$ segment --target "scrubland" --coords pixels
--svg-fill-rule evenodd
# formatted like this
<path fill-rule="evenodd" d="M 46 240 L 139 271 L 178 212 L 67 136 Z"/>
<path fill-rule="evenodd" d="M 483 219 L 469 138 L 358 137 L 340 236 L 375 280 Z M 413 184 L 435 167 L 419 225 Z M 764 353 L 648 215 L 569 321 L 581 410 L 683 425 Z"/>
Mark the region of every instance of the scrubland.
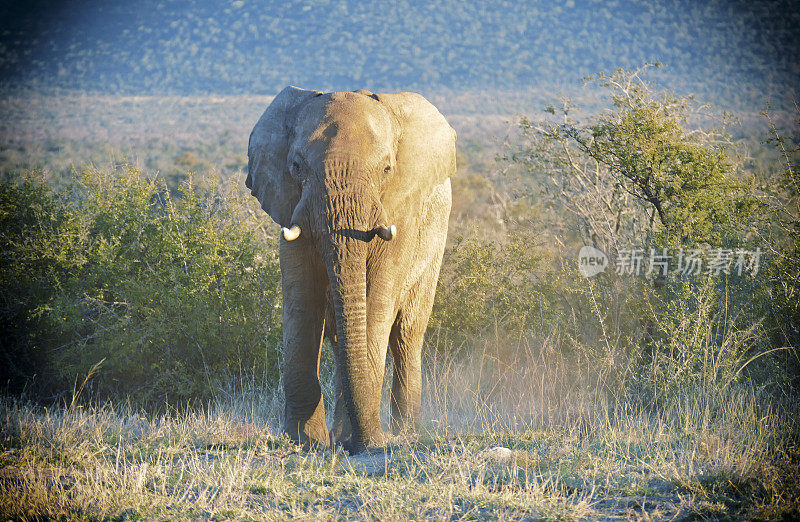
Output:
<path fill-rule="evenodd" d="M 530 119 L 515 125 L 511 109 L 496 106 L 491 117 L 468 111 L 447 113 L 460 135 L 450 236 L 424 351 L 423 415 L 418 435 L 392 438 L 386 447 L 351 457 L 338 448 L 304 451 L 281 436 L 281 304 L 275 228 L 243 187 L 247 132 L 268 100 L 251 97 L 181 98 L 63 98 L 21 104 L 5 98 L 3 128 L 0 221 L 4 395 L 0 401 L 0 516 L 5 519 L 463 519 L 792 519 L 800 516 L 797 295 L 797 141 L 790 114 L 768 114 L 759 126 L 735 128 L 736 136 L 685 128 L 686 120 L 662 118 L 683 107 L 646 89 L 643 102 L 582 126 L 582 111 L 569 112 L 573 128 Z M 692 239 L 708 248 L 763 250 L 760 271 L 674 274 L 662 279 L 608 271 L 589 280 L 578 273 L 578 248 L 592 244 L 614 257 L 625 246 L 688 248 Z M 647 162 L 655 149 L 664 165 L 679 166 L 646 179 L 626 176 Z M 325 346 L 320 377 L 328 405 L 333 392 L 331 355 Z M 663 221 L 636 191 L 661 190 Z M 603 153 L 633 151 L 623 164 L 602 165 Z M 557 120 L 567 122 L 567 114 L 548 108 Z"/>

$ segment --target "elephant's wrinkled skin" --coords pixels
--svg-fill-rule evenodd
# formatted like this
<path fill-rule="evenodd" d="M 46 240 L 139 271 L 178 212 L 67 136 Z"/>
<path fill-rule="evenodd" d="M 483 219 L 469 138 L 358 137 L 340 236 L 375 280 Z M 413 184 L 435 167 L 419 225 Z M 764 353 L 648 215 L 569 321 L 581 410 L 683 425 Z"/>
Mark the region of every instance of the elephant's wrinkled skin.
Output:
<path fill-rule="evenodd" d="M 379 414 L 387 346 L 391 349 L 394 370 L 391 398 L 391 428 L 396 432 L 414 428 L 420 409 L 421 347 L 430 314 L 445 243 L 451 202 L 450 176 L 455 172 L 455 133 L 435 107 L 415 93 L 373 94 L 367 91 L 324 93 L 286 87 L 267 108 L 250 135 L 247 186 L 273 220 L 284 228 L 280 246 L 283 294 L 285 430 L 297 442 L 329 444 L 341 441 L 352 454 L 385 441 Z M 327 429 L 318 372 L 323 335 L 328 335 L 334 349 L 337 372 L 337 399 L 332 430 Z"/>

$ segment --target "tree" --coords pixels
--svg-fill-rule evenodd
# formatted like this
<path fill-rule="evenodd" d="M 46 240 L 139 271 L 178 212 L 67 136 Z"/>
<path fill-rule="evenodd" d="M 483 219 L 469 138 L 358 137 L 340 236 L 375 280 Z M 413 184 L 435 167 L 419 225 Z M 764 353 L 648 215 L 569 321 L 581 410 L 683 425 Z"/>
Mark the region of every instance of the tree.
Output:
<path fill-rule="evenodd" d="M 600 242 L 612 253 L 622 246 L 705 244 L 718 247 L 735 239 L 748 207 L 744 194 L 745 184 L 736 177 L 736 166 L 729 153 L 733 144 L 721 131 L 690 128 L 708 114 L 689 96 L 678 97 L 668 90 L 658 92 L 642 77 L 650 63 L 632 71 L 619 69 L 611 75 L 602 74 L 586 80 L 605 89 L 610 97 L 610 107 L 596 114 L 573 119 L 575 108 L 569 99 L 558 110 L 551 105 L 545 110 L 551 114 L 561 113 L 562 121 L 521 119 L 523 143 L 510 158 L 530 170 L 546 173 L 545 187 L 577 220 L 582 234 L 598 247 Z"/>

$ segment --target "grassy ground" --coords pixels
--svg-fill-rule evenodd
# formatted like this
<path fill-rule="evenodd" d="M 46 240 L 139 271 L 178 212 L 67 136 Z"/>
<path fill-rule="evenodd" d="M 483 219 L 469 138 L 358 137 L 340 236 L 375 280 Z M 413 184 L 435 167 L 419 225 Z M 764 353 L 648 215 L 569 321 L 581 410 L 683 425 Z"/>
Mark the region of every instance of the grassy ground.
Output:
<path fill-rule="evenodd" d="M 294 517 L 376 519 L 403 518 L 468 519 L 788 518 L 800 516 L 797 420 L 750 389 L 732 389 L 716 397 L 689 392 L 660 408 L 637 408 L 628 403 L 617 404 L 569 385 L 565 367 L 508 360 L 502 367 L 491 350 L 476 359 L 430 357 L 426 377 L 424 429 L 417 439 L 394 440 L 387 448 L 350 458 L 342 450 L 304 452 L 279 435 L 279 395 L 259 388 L 227 393 L 200 410 L 141 415 L 125 404 L 45 409 L 7 399 L 1 400 L 2 450 L 0 457 L 0 519 L 169 519 L 186 518 L 285 519 Z"/>

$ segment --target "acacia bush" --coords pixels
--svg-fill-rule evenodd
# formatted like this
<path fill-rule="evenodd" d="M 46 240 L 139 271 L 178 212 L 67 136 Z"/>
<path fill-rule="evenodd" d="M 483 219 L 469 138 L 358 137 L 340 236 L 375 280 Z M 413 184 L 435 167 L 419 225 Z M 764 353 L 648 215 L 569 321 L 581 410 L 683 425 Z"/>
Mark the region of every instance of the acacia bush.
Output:
<path fill-rule="evenodd" d="M 13 387 L 29 383 L 54 395 L 71 390 L 76 379 L 83 380 L 93 366 L 100 364 L 88 387 L 99 396 L 128 396 L 144 403 L 210 398 L 221 380 L 263 378 L 277 380 L 277 347 L 280 337 L 279 269 L 274 238 L 265 233 L 260 213 L 254 212 L 252 198 L 231 185 L 212 179 L 196 182 L 190 179 L 171 192 L 163 181 L 129 166 L 116 169 L 91 169 L 75 175 L 62 189 L 55 191 L 37 174 L 0 185 L 0 240 L 3 258 L 0 268 L 4 382 Z"/>
<path fill-rule="evenodd" d="M 770 179 L 777 191 L 757 187 L 757 172 L 746 169 L 733 139 L 721 130 L 706 127 L 714 114 L 689 97 L 658 90 L 644 78 L 648 64 L 636 70 L 601 74 L 594 80 L 607 94 L 608 108 L 597 112 L 576 111 L 568 99 L 560 112 L 550 105 L 542 118 L 520 120 L 521 139 L 505 157 L 520 186 L 529 185 L 527 197 L 548 202 L 550 212 L 540 212 L 534 226 L 561 246 L 559 254 L 577 267 L 577 251 L 586 244 L 606 252 L 610 269 L 590 280 L 569 276 L 564 267 L 547 276 L 549 290 L 544 297 L 557 312 L 560 351 L 576 353 L 577 359 L 594 365 L 600 378 L 614 391 L 655 404 L 673 400 L 690 388 L 717 392 L 744 381 L 789 391 L 798 351 L 787 335 L 776 339 L 776 325 L 788 332 L 791 313 L 774 297 L 776 268 L 790 266 L 796 219 L 792 161 L 796 142 L 773 131 L 773 139 L 783 146 L 784 171 Z M 641 248 L 646 260 L 654 252 L 670 251 L 672 258 L 668 274 L 648 273 L 645 265 L 638 274 L 614 272 L 623 252 Z M 714 251 L 764 253 L 761 271 L 734 271 L 734 256 L 726 270 L 709 270 Z M 697 274 L 677 270 L 678 251 L 697 249 L 709 260 Z M 792 294 L 796 286 L 783 270 L 784 295 Z M 780 203 L 778 212 L 763 204 L 763 200 Z M 476 255 L 470 256 L 478 266 L 486 263 Z"/>
<path fill-rule="evenodd" d="M 593 80 L 608 94 L 608 108 L 594 115 L 584 115 L 565 99 L 559 112 L 551 105 L 545 111 L 561 118 L 521 119 L 522 142 L 508 158 L 531 172 L 547 174 L 542 185 L 545 195 L 558 201 L 566 215 L 561 217 L 566 223 L 577 217 L 583 241 L 598 243 L 609 252 L 629 246 L 730 245 L 752 230 L 753 211 L 752 180 L 742 172 L 733 141 L 723 130 L 698 126 L 713 117 L 708 109 L 689 96 L 677 96 L 669 90 L 659 91 L 644 76 L 650 63 L 632 71 L 620 69 L 609 75 L 600 74 Z M 582 115 L 576 119 L 572 115 L 576 112 Z"/>
<path fill-rule="evenodd" d="M 664 290 L 654 297 L 650 316 L 654 322 L 654 334 L 642 354 L 642 358 L 631 387 L 638 399 L 650 404 L 661 404 L 696 389 L 705 394 L 720 394 L 733 384 L 755 380 L 760 383 L 779 383 L 784 369 L 770 360 L 768 372 L 754 372 L 763 356 L 772 353 L 761 320 L 752 320 L 753 315 L 745 311 L 737 303 L 743 296 L 743 285 L 721 277 L 702 276 L 679 278 L 669 282 Z"/>

